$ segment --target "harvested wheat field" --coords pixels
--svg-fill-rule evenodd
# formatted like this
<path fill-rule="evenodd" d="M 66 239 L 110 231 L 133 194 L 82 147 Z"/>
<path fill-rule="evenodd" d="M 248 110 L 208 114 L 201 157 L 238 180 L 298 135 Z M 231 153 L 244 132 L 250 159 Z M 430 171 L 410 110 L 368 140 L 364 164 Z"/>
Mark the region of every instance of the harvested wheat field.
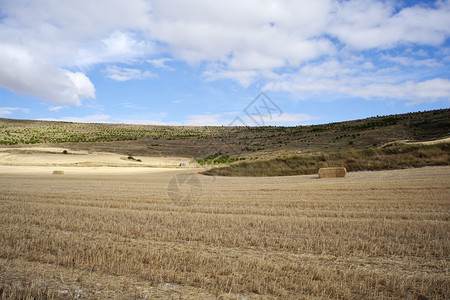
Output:
<path fill-rule="evenodd" d="M 126 299 L 218 299 L 325 299 L 329 298 L 352 299 L 396 298 L 417 299 L 444 299 L 450 296 L 449 260 L 450 256 L 450 167 L 427 167 L 407 170 L 350 173 L 344 178 L 318 179 L 317 175 L 259 178 L 211 177 L 195 174 L 188 178 L 193 171 L 179 169 L 171 172 L 122 174 L 80 174 L 67 172 L 62 176 L 38 173 L 29 175 L 7 172 L 0 175 L 0 290 L 3 298 L 33 297 L 37 298 Z M 174 201 L 168 198 L 168 194 L 191 195 Z M 173 182 L 183 183 L 186 178 L 193 186 L 172 186 Z"/>

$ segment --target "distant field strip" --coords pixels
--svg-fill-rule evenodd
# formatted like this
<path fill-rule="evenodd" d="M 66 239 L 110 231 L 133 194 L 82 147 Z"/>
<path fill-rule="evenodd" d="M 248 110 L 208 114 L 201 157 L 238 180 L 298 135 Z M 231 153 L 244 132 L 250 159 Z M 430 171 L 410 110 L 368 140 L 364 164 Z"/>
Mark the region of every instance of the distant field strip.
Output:
<path fill-rule="evenodd" d="M 0 287 L 5 291 L 60 298 L 62 291 L 85 298 L 106 298 L 115 296 L 121 299 L 182 295 L 193 298 L 203 293 L 201 298 L 228 297 L 232 299 L 243 296 L 254 298 L 389 298 L 446 298 L 450 293 L 450 167 L 430 167 L 419 169 L 391 171 L 348 173 L 346 178 L 318 179 L 316 175 L 266 178 L 244 178 L 199 176 L 203 191 L 191 206 L 176 206 L 167 198 L 166 189 L 172 173 L 104 176 L 82 176 L 74 175 L 54 176 L 0 175 Z"/>

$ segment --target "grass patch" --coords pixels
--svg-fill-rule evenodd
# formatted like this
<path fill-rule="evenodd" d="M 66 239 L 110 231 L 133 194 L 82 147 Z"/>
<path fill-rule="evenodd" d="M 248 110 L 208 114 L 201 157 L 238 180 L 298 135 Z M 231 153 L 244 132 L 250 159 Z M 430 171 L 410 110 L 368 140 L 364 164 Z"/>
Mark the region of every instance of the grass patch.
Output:
<path fill-rule="evenodd" d="M 241 160 L 245 160 L 245 158 L 243 157 L 231 157 L 228 155 L 222 155 L 220 152 L 202 159 L 198 160 L 198 163 L 201 165 L 220 164 L 228 164 Z"/>
<path fill-rule="evenodd" d="M 253 176 L 257 177 L 268 176 L 282 176 L 312 174 L 316 174 L 320 168 L 327 167 L 344 167 L 349 171 L 382 170 L 402 169 L 405 168 L 442 165 L 449 165 L 450 157 L 450 144 L 444 142 L 443 144 L 427 145 L 409 145 L 405 144 L 395 145 L 388 148 L 370 148 L 359 150 L 348 150 L 334 153 L 319 155 L 297 155 L 284 158 L 278 158 L 267 160 L 237 163 L 224 167 L 214 168 L 201 173 L 207 175 L 232 176 Z"/>

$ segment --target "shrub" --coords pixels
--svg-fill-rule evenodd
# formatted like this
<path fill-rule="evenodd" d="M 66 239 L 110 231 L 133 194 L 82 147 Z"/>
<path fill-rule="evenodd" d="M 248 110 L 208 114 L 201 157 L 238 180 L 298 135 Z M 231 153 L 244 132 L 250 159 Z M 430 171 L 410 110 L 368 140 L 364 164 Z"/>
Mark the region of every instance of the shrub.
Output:
<path fill-rule="evenodd" d="M 418 146 L 416 145 L 402 145 L 384 149 L 376 148 L 372 148 L 360 150 L 349 150 L 323 155 L 306 155 L 286 157 L 280 157 L 268 160 L 254 160 L 251 162 L 242 162 L 225 167 L 217 168 L 203 172 L 203 174 L 210 175 L 235 176 L 277 176 L 311 174 L 315 174 L 321 167 L 344 167 L 349 171 L 376 170 L 385 170 L 427 166 L 440 165 L 449 165 L 450 159 L 450 144 L 439 144 L 435 145 Z"/>

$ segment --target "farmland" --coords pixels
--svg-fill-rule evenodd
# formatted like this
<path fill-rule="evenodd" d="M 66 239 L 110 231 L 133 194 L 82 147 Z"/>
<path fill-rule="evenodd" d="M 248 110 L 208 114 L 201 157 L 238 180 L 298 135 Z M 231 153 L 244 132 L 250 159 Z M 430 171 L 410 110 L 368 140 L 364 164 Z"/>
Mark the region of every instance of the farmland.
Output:
<path fill-rule="evenodd" d="M 351 149 L 364 149 L 368 147 L 379 147 L 390 142 L 401 140 L 423 141 L 440 139 L 448 137 L 450 130 L 450 109 L 439 110 L 387 116 L 380 116 L 359 120 L 318 125 L 286 127 L 262 126 L 258 127 L 188 126 L 162 126 L 144 125 L 58 122 L 22 120 L 0 119 L 0 145 L 7 147 L 39 146 L 66 147 L 75 150 L 114 152 L 126 155 L 157 156 L 187 156 L 197 160 L 206 159 L 212 156 L 219 159 L 224 155 L 229 155 L 228 162 L 244 159 L 248 161 L 301 154 L 329 153 Z"/>
<path fill-rule="evenodd" d="M 0 204 L 0 287 L 4 297 L 32 296 L 38 298 L 77 298 L 102 299 L 115 297 L 121 299 L 138 298 L 199 299 L 344 298 L 348 299 L 377 298 L 438 299 L 449 295 L 449 242 L 450 192 L 449 167 L 429 167 L 406 170 L 351 173 L 344 179 L 317 179 L 317 175 L 251 178 L 197 176 L 201 191 L 190 205 L 175 204 L 166 196 L 170 180 L 174 175 L 193 174 L 186 170 L 168 170 L 164 172 L 132 175 L 84 174 L 49 175 L 2 174 Z"/>
<path fill-rule="evenodd" d="M 310 126 L 284 127 L 180 127 L 116 124 L 96 124 L 0 119 L 0 299 L 330 299 L 445 299 L 449 296 L 450 228 L 450 155 L 449 151 L 450 109 Z M 349 172 L 345 178 L 317 178 L 318 168 L 331 166 L 346 167 Z"/>

